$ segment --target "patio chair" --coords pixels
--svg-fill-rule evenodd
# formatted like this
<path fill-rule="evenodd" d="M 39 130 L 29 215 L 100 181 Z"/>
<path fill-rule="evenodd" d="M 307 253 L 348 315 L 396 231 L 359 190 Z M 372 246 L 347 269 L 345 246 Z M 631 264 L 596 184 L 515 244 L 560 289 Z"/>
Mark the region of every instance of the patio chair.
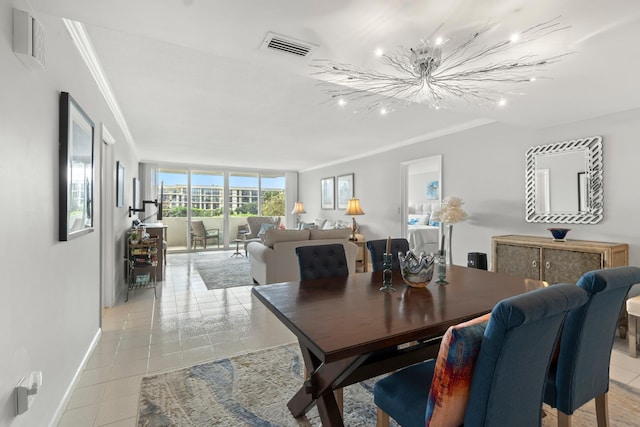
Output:
<path fill-rule="evenodd" d="M 220 236 L 219 229 L 206 229 L 203 221 L 191 221 L 191 240 L 192 248 L 196 249 L 197 242 L 201 242 L 205 250 L 207 247 L 207 240 L 211 239 L 215 239 L 218 249 L 220 244 L 219 239 Z"/>

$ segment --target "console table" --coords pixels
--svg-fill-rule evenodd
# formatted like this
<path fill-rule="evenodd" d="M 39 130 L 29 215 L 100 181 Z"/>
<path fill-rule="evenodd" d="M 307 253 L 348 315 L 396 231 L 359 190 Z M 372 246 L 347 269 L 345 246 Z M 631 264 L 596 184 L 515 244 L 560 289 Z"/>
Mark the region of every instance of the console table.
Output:
<path fill-rule="evenodd" d="M 628 244 L 577 240 L 568 240 L 564 242 L 555 241 L 551 238 L 514 235 L 492 237 L 492 251 L 493 255 L 492 270 L 515 275 L 520 277 L 546 281 L 550 284 L 563 283 L 575 283 L 585 273 L 592 270 L 628 265 Z"/>
<path fill-rule="evenodd" d="M 578 240 L 555 241 L 551 238 L 515 235 L 506 235 L 492 237 L 492 271 L 511 274 L 519 277 L 544 281 L 550 284 L 565 283 L 576 283 L 584 273 L 594 270 L 628 265 L 628 245 L 623 243 L 614 243 Z M 627 323 L 626 307 L 622 307 L 619 323 L 619 334 L 621 338 L 626 337 Z"/>

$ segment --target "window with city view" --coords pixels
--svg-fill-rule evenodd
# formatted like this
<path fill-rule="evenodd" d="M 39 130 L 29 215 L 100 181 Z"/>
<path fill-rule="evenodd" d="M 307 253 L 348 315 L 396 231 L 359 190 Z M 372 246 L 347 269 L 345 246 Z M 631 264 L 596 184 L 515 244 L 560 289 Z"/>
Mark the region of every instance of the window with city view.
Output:
<path fill-rule="evenodd" d="M 172 240 L 179 242 L 176 246 L 189 246 L 188 237 L 170 238 L 174 236 L 185 236 L 189 233 L 184 222 L 180 222 L 179 218 L 189 217 L 193 220 L 203 221 L 206 228 L 217 230 L 222 235 L 229 232 L 230 240 L 236 237 L 238 226 L 246 223 L 246 216 L 285 216 L 285 198 L 286 182 L 285 173 L 264 173 L 254 172 L 186 170 L 159 168 L 157 177 L 158 193 L 162 192 L 162 210 L 163 222 L 169 226 L 169 244 Z M 227 177 L 227 188 L 225 188 L 225 173 Z"/>

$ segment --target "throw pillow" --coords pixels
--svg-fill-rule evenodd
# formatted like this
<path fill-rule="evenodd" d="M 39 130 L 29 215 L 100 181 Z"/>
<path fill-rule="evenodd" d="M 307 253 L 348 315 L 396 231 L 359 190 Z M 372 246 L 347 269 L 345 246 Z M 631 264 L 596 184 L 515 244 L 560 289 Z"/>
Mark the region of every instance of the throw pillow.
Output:
<path fill-rule="evenodd" d="M 315 223 L 317 229 L 322 229 L 326 221 L 326 219 L 315 219 L 314 221 L 314 225 Z"/>
<path fill-rule="evenodd" d="M 271 223 L 262 223 L 259 231 L 257 235 L 259 237 L 262 239 L 266 231 L 272 229 L 276 229 L 275 224 Z"/>
<path fill-rule="evenodd" d="M 447 331 L 443 337 L 437 358 L 427 404 L 426 415 L 426 426 L 450 427 L 457 427 L 463 424 L 467 404 L 469 397 L 473 369 L 479 352 L 487 323 L 490 317 L 490 312 L 488 314 L 451 327 Z"/>

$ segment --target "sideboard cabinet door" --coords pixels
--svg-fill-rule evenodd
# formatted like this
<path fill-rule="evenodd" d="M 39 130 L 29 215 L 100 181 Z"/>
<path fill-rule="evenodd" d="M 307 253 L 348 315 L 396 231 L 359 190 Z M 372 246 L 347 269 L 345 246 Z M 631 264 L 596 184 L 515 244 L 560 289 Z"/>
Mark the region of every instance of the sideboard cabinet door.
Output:
<path fill-rule="evenodd" d="M 551 284 L 564 283 L 576 283 L 581 276 L 586 272 L 603 268 L 603 253 L 579 252 L 575 251 L 551 249 L 543 249 L 543 274 L 544 280 Z"/>
<path fill-rule="evenodd" d="M 536 247 L 514 245 L 510 244 L 504 244 L 498 243 L 496 249 L 497 255 L 494 262 L 496 267 L 494 271 L 505 273 L 524 278 L 540 280 L 540 248 Z"/>

